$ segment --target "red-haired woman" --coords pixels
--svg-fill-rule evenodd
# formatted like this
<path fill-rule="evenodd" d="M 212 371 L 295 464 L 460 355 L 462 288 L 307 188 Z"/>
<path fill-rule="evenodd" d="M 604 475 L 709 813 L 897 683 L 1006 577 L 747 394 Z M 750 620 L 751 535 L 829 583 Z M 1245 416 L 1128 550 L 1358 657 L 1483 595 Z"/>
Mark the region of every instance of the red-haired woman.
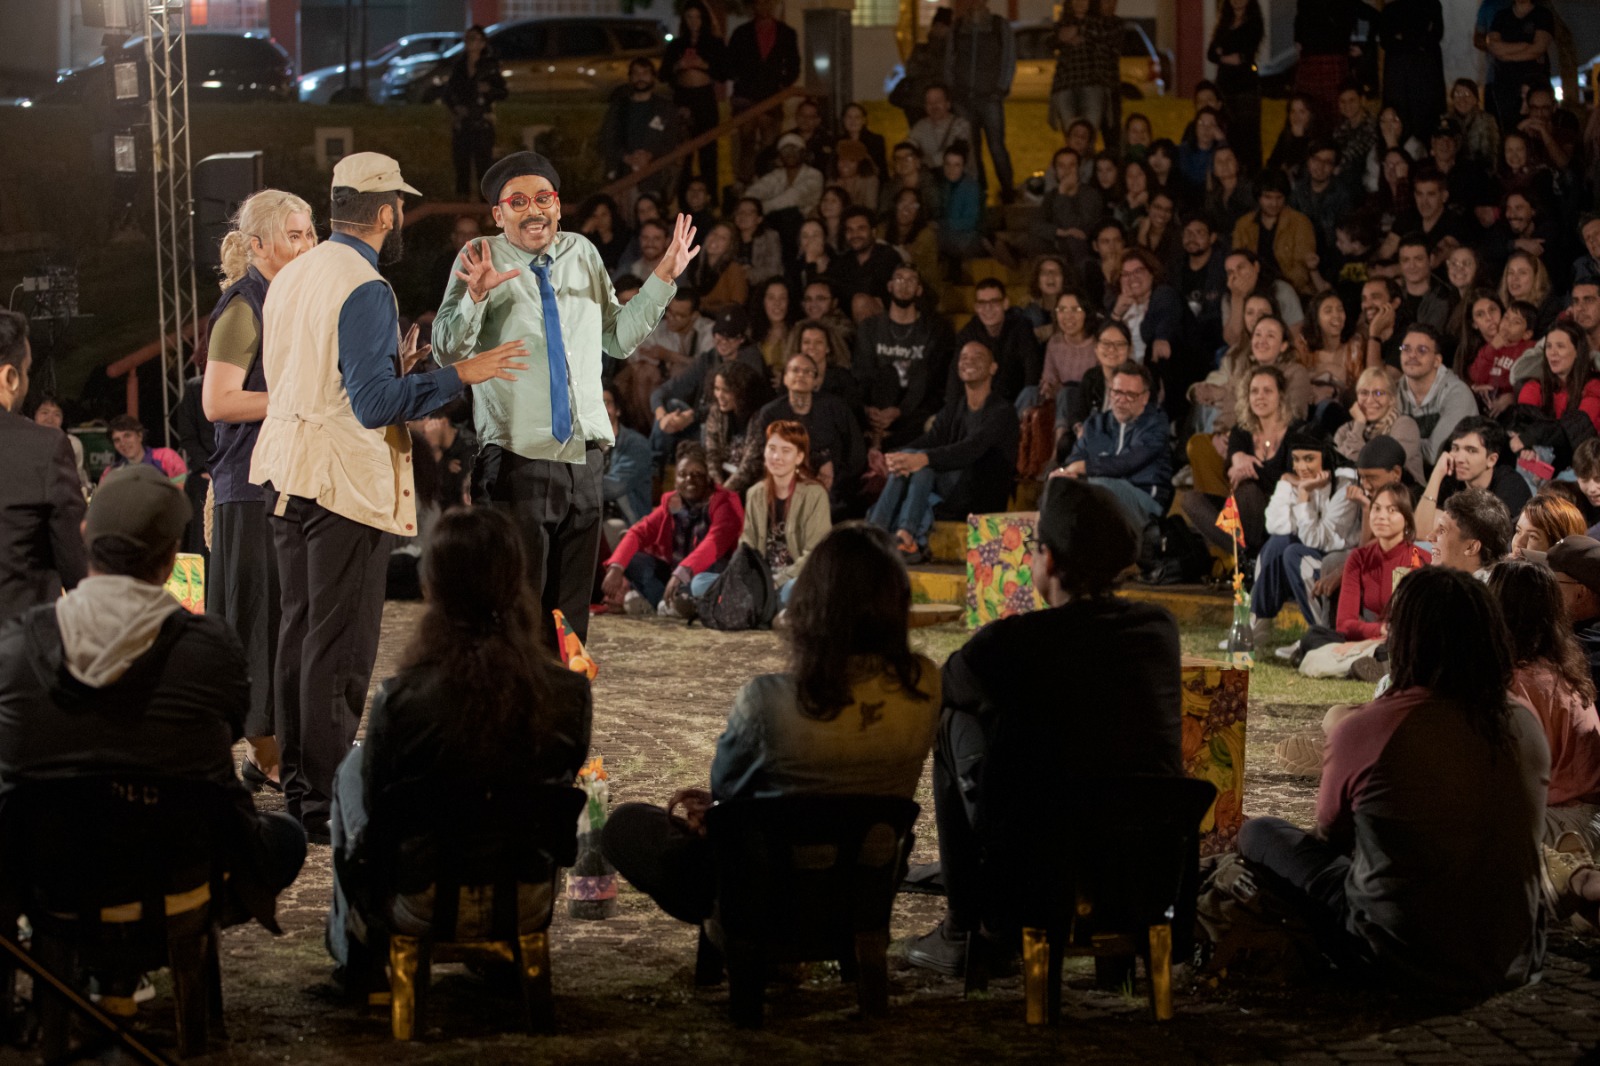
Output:
<path fill-rule="evenodd" d="M 763 480 L 752 485 L 746 497 L 745 522 L 741 542 L 761 553 L 770 567 L 781 604 L 787 606 L 793 583 L 809 554 L 833 527 L 828 492 L 814 477 L 807 462 L 811 443 L 806 429 L 800 422 L 781 420 L 767 425 L 764 457 L 765 473 Z"/>

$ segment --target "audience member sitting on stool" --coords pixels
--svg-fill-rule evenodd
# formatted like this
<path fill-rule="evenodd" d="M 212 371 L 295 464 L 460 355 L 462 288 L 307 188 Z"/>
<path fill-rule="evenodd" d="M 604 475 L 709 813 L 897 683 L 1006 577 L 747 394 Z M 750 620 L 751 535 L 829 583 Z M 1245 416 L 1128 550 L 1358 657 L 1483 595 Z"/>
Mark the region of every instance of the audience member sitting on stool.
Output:
<path fill-rule="evenodd" d="M 711 914 L 716 877 L 702 819 L 712 802 L 817 794 L 913 797 L 938 726 L 940 683 L 935 664 L 911 651 L 908 644 L 909 579 L 886 535 L 859 522 L 836 527 L 819 545 L 795 585 L 788 636 L 791 671 L 755 677 L 740 689 L 710 768 L 710 789 L 688 788 L 675 791 L 665 807 L 630 802 L 614 809 L 603 830 L 603 850 L 619 872 L 675 919 L 698 924 Z"/>
<path fill-rule="evenodd" d="M 1032 563 L 1050 608 L 992 622 L 952 655 L 943 670 L 944 710 L 934 764 L 933 783 L 943 880 L 948 894 L 948 911 L 940 925 L 906 946 L 910 963 L 954 976 L 965 969 L 967 936 L 983 927 L 1003 934 L 1016 916 L 984 913 L 985 884 L 1013 864 L 1027 864 L 1032 812 L 1056 802 L 1065 775 L 1182 774 L 1180 722 L 1180 648 L 1177 624 L 1165 607 L 1115 597 L 1117 576 L 1136 560 L 1140 538 L 1109 490 L 1074 479 L 1054 478 L 1047 481 L 1038 521 L 1039 555 Z"/>
<path fill-rule="evenodd" d="M 236 775 L 232 748 L 241 739 L 250 697 L 247 663 L 237 638 L 219 616 L 191 614 L 164 588 L 193 510 L 183 490 L 154 466 L 131 464 L 105 476 L 89 506 L 83 532 L 88 551 L 89 576 L 58 600 L 32 608 L 0 627 L 0 792 L 31 780 L 63 780 L 126 772 L 215 783 L 232 803 L 228 902 L 221 912 L 226 924 L 254 918 L 276 933 L 275 897 L 296 879 L 307 851 L 304 830 L 288 814 L 256 812 L 249 792 Z"/>
<path fill-rule="evenodd" d="M 1576 834 L 1586 856 L 1600 852 L 1600 724 L 1595 705 L 1596 691 L 1587 660 L 1564 616 L 1560 586 L 1550 568 L 1529 562 L 1508 561 L 1496 567 L 1489 580 L 1489 591 L 1496 597 L 1505 618 L 1515 670 L 1511 696 L 1535 712 L 1544 731 L 1551 759 L 1543 838 L 1545 845 L 1560 848 L 1563 834 Z"/>
<path fill-rule="evenodd" d="M 1060 476 L 1083 478 L 1108 490 L 1116 498 L 1130 524 L 1139 531 L 1144 542 L 1158 541 L 1157 524 L 1170 505 L 1172 497 L 1169 421 L 1159 405 L 1153 402 L 1153 382 L 1149 371 L 1137 362 L 1127 361 L 1116 367 L 1106 391 L 1107 409 L 1090 414 L 1060 470 Z"/>
<path fill-rule="evenodd" d="M 1471 489 L 1455 494 L 1437 513 L 1432 536 L 1433 559 L 1436 565 L 1471 573 L 1480 580 L 1487 581 L 1490 571 L 1508 552 L 1512 532 L 1510 518 L 1504 504 L 1487 490 Z"/>
<path fill-rule="evenodd" d="M 1355 976 L 1370 975 L 1407 992 L 1476 998 L 1525 984 L 1539 975 L 1546 946 L 1540 896 L 1540 841 L 1550 756 L 1535 717 L 1506 694 L 1514 678 L 1509 641 L 1499 608 L 1483 585 L 1464 574 L 1430 566 L 1406 577 L 1394 595 L 1389 634 L 1391 689 L 1344 719 L 1328 736 L 1314 830 L 1309 833 L 1280 818 L 1253 817 L 1240 830 L 1239 847 L 1260 885 L 1306 915 L 1324 953 Z"/>
<path fill-rule="evenodd" d="M 898 550 L 909 565 L 927 559 L 927 541 L 937 511 L 956 516 L 1005 510 L 1009 500 L 1020 432 L 1017 416 L 1012 406 L 993 386 L 998 364 L 989 348 L 977 341 L 968 341 L 959 351 L 956 369 L 964 394 L 945 404 L 930 428 L 900 451 L 884 456 L 890 477 L 868 514 L 868 521 L 896 536 Z"/>
<path fill-rule="evenodd" d="M 1291 596 L 1308 624 L 1326 624 L 1329 615 L 1325 598 L 1312 596 L 1311 588 L 1320 577 L 1318 564 L 1325 553 L 1349 549 L 1360 540 L 1362 510 L 1347 491 L 1356 483 L 1349 470 L 1337 471 L 1331 466 L 1335 452 L 1321 440 L 1304 432 L 1292 433 L 1284 444 L 1291 457 L 1291 470 L 1280 479 L 1266 508 L 1266 540 L 1258 557 L 1251 601 L 1257 647 L 1264 646 L 1270 637 L 1272 621 Z M 1276 651 L 1278 658 L 1291 659 L 1299 648 L 1298 642 Z"/>
<path fill-rule="evenodd" d="M 607 602 L 619 605 L 630 615 L 675 612 L 684 617 L 693 612 L 693 598 L 703 594 L 713 583 L 737 545 L 744 525 L 744 511 L 737 494 L 713 483 L 704 449 L 698 443 L 684 442 L 678 446 L 675 487 L 652 512 L 629 529 L 608 560 L 603 589 Z"/>
<path fill-rule="evenodd" d="M 781 605 L 787 607 L 796 580 L 810 553 L 832 529 L 832 513 L 827 491 L 813 475 L 809 464 L 810 438 L 803 424 L 782 419 L 765 427 L 764 476 L 747 491 L 744 526 L 740 540 L 762 555 L 768 564 Z"/>
<path fill-rule="evenodd" d="M 364 745 L 353 747 L 337 769 L 330 826 L 334 853 L 334 900 L 328 916 L 327 946 L 337 965 L 335 979 L 351 994 L 381 987 L 387 954 L 382 934 L 426 935 L 434 908 L 435 858 L 431 837 L 418 834 L 411 820 L 424 806 L 444 803 L 466 786 L 508 797 L 531 788 L 571 783 L 589 751 L 592 698 L 586 677 L 560 667 L 541 638 L 542 620 L 525 578 L 526 561 L 521 535 L 503 511 L 482 507 L 441 514 L 421 563 L 426 610 L 394 676 L 383 683 L 369 711 Z M 456 931 L 459 936 L 486 935 L 493 912 L 492 892 L 463 892 Z M 542 914 L 547 884 L 519 887 L 519 913 Z"/>

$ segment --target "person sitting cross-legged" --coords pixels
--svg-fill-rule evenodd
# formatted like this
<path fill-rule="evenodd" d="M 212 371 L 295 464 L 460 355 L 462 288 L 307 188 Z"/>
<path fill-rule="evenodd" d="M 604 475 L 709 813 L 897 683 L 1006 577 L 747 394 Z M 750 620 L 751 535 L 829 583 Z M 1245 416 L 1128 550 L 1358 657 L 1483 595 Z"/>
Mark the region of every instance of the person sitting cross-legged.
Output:
<path fill-rule="evenodd" d="M 530 789 L 571 783 L 588 753 L 591 734 L 591 694 L 587 677 L 561 667 L 543 640 L 539 605 L 525 579 L 526 557 L 520 532 L 503 510 L 482 507 L 447 511 L 438 518 L 420 566 L 426 609 L 400 661 L 399 673 L 385 681 L 371 704 L 364 743 L 351 749 L 336 771 L 330 828 L 334 853 L 334 898 L 327 920 L 326 945 L 337 966 L 334 983 L 353 995 L 383 988 L 384 934 L 427 935 L 434 912 L 434 883 L 442 874 L 433 839 L 413 824 L 417 811 L 431 810 L 447 821 L 451 796 L 491 793 L 513 804 Z M 496 902 L 491 891 L 462 893 L 456 933 L 460 937 L 488 935 Z M 518 889 L 518 913 L 534 919 L 549 905 L 547 884 L 525 884 Z M 468 861 L 491 860 L 496 843 L 471 836 L 474 826 L 463 823 Z"/>
<path fill-rule="evenodd" d="M 900 451 L 884 456 L 890 476 L 878 499 L 868 511 L 867 521 L 896 535 L 898 550 L 909 564 L 927 560 L 927 541 L 938 508 L 956 516 L 1005 510 L 1009 498 L 1020 432 L 1014 407 L 992 387 L 998 366 L 989 348 L 977 341 L 969 341 L 959 350 L 957 370 L 964 394 L 945 404 L 930 428 Z"/>
<path fill-rule="evenodd" d="M 1153 402 L 1153 380 L 1147 367 L 1128 360 L 1115 368 L 1106 391 L 1108 409 L 1092 413 L 1084 422 L 1082 432 L 1058 472 L 1059 476 L 1083 478 L 1112 492 L 1129 521 L 1147 543 L 1156 536 L 1155 529 L 1172 500 L 1169 421 L 1159 405 Z"/>
<path fill-rule="evenodd" d="M 1306 918 L 1323 953 L 1354 978 L 1378 981 L 1417 996 L 1480 998 L 1537 979 L 1546 948 L 1540 893 L 1542 833 L 1550 754 L 1537 719 L 1507 695 L 1514 678 L 1511 643 L 1500 609 L 1486 588 L 1467 574 L 1430 566 L 1405 577 L 1391 605 L 1389 635 L 1391 688 L 1329 730 L 1312 832 L 1279 818 L 1255 817 L 1243 823 L 1238 848 L 1261 891 L 1279 898 Z"/>
<path fill-rule="evenodd" d="M 740 541 L 762 555 L 768 565 L 780 605 L 786 608 L 795 583 L 811 552 L 820 544 L 832 527 L 832 513 L 827 491 L 810 470 L 811 440 L 803 423 L 781 419 L 766 426 L 763 456 L 765 472 L 761 480 L 751 485 L 746 494 L 745 519 Z"/>
<path fill-rule="evenodd" d="M 693 600 L 710 588 L 738 543 L 744 524 L 744 510 L 738 495 L 712 481 L 705 451 L 697 442 L 682 442 L 677 449 L 675 490 L 665 494 L 656 508 L 628 530 L 608 560 L 602 588 L 608 603 L 616 604 L 632 615 L 674 612 L 685 617 L 693 611 Z"/>
<path fill-rule="evenodd" d="M 122 773 L 157 775 L 213 784 L 227 807 L 220 841 L 228 853 L 218 858 L 229 878 L 220 916 L 224 925 L 253 918 L 276 933 L 275 899 L 298 875 L 306 854 L 306 835 L 296 820 L 283 813 L 257 812 L 249 791 L 236 775 L 233 749 L 242 737 L 250 696 L 247 662 L 238 639 L 220 616 L 188 613 L 165 588 L 193 509 L 183 490 L 157 468 L 136 463 L 107 474 L 90 503 L 83 529 L 90 575 L 58 599 L 34 607 L 0 626 L 0 796 L 32 781 L 60 781 Z"/>
<path fill-rule="evenodd" d="M 1272 621 L 1291 597 L 1308 623 L 1325 624 L 1329 614 L 1325 598 L 1314 596 L 1312 588 L 1320 576 L 1319 563 L 1325 553 L 1346 550 L 1359 542 L 1363 512 L 1348 490 L 1357 483 L 1352 469 L 1333 469 L 1333 450 L 1320 439 L 1304 432 L 1291 433 L 1285 445 L 1290 453 L 1292 470 L 1280 479 L 1266 508 L 1267 538 L 1258 557 L 1251 602 L 1258 647 L 1269 639 Z M 1292 659 L 1299 647 L 1298 641 L 1274 652 L 1279 658 Z"/>
<path fill-rule="evenodd" d="M 1076 479 L 1048 479 L 1041 502 L 1034 572 L 1049 608 L 992 622 L 951 655 L 943 670 L 944 710 L 934 763 L 933 785 L 942 877 L 948 893 L 947 914 L 938 927 L 904 946 L 911 964 L 955 976 L 965 969 L 967 935 L 980 929 L 1005 930 L 1017 916 L 986 911 L 987 884 L 1029 861 L 1028 848 L 1041 845 L 1027 836 L 1037 811 L 1058 804 L 1064 777 L 1144 774 L 1182 777 L 1180 647 L 1177 623 L 1165 607 L 1118 598 L 1114 593 L 1119 574 L 1136 560 L 1140 538 L 1110 490 Z"/>
<path fill-rule="evenodd" d="M 602 851 L 620 873 L 674 918 L 697 925 L 710 915 L 715 898 L 715 871 L 703 817 L 712 804 L 800 795 L 863 795 L 912 798 L 939 724 L 940 676 L 933 662 L 911 651 L 908 641 L 910 580 L 886 534 L 855 521 L 833 529 L 815 550 L 797 581 L 789 609 L 789 671 L 757 676 L 740 688 L 710 767 L 709 788 L 679 788 L 663 807 L 628 802 L 613 809 L 602 832 Z"/>

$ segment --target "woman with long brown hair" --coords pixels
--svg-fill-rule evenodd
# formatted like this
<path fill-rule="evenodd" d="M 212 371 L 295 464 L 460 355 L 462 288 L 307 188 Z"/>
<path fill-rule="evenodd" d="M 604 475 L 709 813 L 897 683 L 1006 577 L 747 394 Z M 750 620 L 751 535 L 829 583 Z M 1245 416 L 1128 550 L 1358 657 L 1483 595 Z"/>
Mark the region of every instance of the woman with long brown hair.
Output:
<path fill-rule="evenodd" d="M 417 824 L 418 811 L 429 810 L 433 824 L 448 822 L 455 797 L 492 793 L 512 807 L 542 786 L 570 784 L 589 751 L 592 706 L 588 678 L 563 668 L 548 651 L 540 609 L 528 585 L 522 535 L 505 511 L 485 507 L 447 511 L 439 517 L 423 556 L 421 576 L 426 608 L 401 659 L 398 673 L 383 683 L 372 704 L 364 742 L 346 757 L 336 775 L 331 829 L 336 856 L 335 897 L 327 928 L 328 950 L 351 978 L 381 974 L 383 957 L 373 958 L 365 934 L 375 927 L 409 935 L 426 935 L 433 911 L 433 887 L 438 874 L 431 833 Z M 487 935 L 492 906 L 463 903 L 457 935 Z M 536 919 L 539 885 L 519 888 L 519 910 Z M 471 841 L 475 826 L 460 826 Z"/>

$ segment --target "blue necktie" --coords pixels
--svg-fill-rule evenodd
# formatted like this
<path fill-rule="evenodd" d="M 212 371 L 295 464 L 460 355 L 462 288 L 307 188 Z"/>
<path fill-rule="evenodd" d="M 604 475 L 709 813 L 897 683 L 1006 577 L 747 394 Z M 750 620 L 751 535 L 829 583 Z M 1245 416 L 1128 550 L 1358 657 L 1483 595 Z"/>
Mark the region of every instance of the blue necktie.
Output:
<path fill-rule="evenodd" d="M 569 395 L 567 360 L 555 292 L 548 275 L 548 268 L 534 263 L 529 264 L 540 286 L 549 372 L 549 378 L 552 434 L 558 442 L 565 443 L 571 438 L 573 429 Z"/>

